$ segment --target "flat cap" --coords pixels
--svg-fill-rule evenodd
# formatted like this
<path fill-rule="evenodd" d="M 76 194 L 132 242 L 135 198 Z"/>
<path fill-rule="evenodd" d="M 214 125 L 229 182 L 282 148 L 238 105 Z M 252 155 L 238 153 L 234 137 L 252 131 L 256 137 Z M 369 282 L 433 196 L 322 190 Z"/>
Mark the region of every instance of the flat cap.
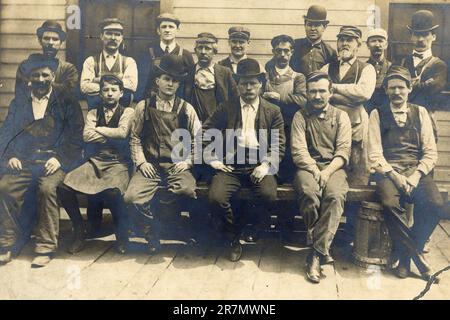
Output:
<path fill-rule="evenodd" d="M 117 18 L 108 18 L 106 19 L 99 23 L 100 30 L 119 30 L 123 31 L 124 29 L 124 22 Z"/>
<path fill-rule="evenodd" d="M 320 71 L 316 71 L 309 73 L 306 78 L 306 81 L 307 83 L 317 81 L 321 79 L 326 79 L 330 82 L 332 82 L 330 77 L 329 77 L 328 73 Z"/>
<path fill-rule="evenodd" d="M 248 28 L 240 26 L 231 26 L 228 31 L 229 39 L 240 39 L 249 40 L 250 38 L 250 31 Z"/>
<path fill-rule="evenodd" d="M 380 28 L 375 28 L 377 29 L 370 30 L 367 36 L 367 40 L 368 39 L 372 37 L 381 37 L 387 40 L 388 38 L 387 32 L 384 29 Z"/>
<path fill-rule="evenodd" d="M 29 56 L 22 64 L 21 69 L 24 75 L 29 76 L 34 70 L 47 67 L 54 72 L 55 72 L 58 66 L 58 60 L 54 58 L 51 58 L 46 56 L 41 53 L 34 53 Z"/>
<path fill-rule="evenodd" d="M 345 36 L 357 38 L 361 38 L 362 36 L 362 32 L 358 27 L 354 26 L 342 26 L 338 34 L 337 35 L 338 38 L 342 36 Z"/>
<path fill-rule="evenodd" d="M 389 79 L 395 78 L 399 78 L 404 80 L 410 84 L 412 80 L 411 77 L 409 70 L 406 68 L 401 66 L 393 65 L 388 70 L 384 80 L 384 84 L 386 84 Z"/>
<path fill-rule="evenodd" d="M 178 28 L 181 23 L 180 19 L 175 16 L 174 14 L 170 13 L 161 13 L 156 19 L 156 25 L 159 26 L 163 21 L 167 21 L 175 23 L 177 26 Z"/>
<path fill-rule="evenodd" d="M 203 33 L 198 34 L 196 41 L 196 43 L 217 43 L 218 41 L 218 39 L 211 33 L 207 32 L 203 32 Z"/>

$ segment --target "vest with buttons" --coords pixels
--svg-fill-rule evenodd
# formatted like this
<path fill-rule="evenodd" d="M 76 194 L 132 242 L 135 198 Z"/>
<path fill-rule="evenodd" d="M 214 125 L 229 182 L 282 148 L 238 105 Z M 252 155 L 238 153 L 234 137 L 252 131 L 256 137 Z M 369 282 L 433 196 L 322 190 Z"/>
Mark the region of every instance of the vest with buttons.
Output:
<path fill-rule="evenodd" d="M 345 75 L 341 80 L 340 78 L 339 71 L 340 65 L 339 61 L 331 62 L 329 65 L 329 75 L 333 83 L 344 84 L 355 84 L 359 82 L 363 70 L 368 64 L 358 59 L 357 58 Z"/>
<path fill-rule="evenodd" d="M 127 58 L 119 53 L 114 65 L 113 66 L 111 70 L 109 70 L 106 64 L 105 58 L 103 52 L 98 55 L 94 55 L 94 69 L 96 77 L 101 77 L 105 75 L 114 75 L 122 79 L 126 64 L 126 60 Z"/>

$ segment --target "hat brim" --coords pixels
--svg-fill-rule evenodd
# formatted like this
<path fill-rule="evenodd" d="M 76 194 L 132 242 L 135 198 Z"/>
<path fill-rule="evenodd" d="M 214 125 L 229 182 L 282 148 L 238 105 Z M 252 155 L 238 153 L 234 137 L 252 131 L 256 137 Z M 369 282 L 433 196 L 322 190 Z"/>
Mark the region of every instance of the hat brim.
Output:
<path fill-rule="evenodd" d="M 237 81 L 242 78 L 257 78 L 262 81 L 265 79 L 265 73 L 263 72 L 259 72 L 261 73 L 251 74 L 233 74 L 234 79 Z"/>
<path fill-rule="evenodd" d="M 344 36 L 348 37 L 357 38 L 357 39 L 362 37 L 359 36 L 359 35 L 352 33 L 339 33 L 338 35 L 337 33 L 337 38 Z"/>
<path fill-rule="evenodd" d="M 54 32 L 58 34 L 60 38 L 61 41 L 65 41 L 66 37 L 66 32 L 62 30 L 54 28 L 43 27 L 39 27 L 36 32 L 36 33 L 40 39 L 46 31 L 50 32 Z"/>
<path fill-rule="evenodd" d="M 158 65 L 156 63 L 155 68 L 155 69 L 157 76 L 159 76 L 163 74 L 166 74 L 176 79 L 181 81 L 185 79 L 188 75 L 188 72 L 182 73 L 175 73 L 165 70 Z"/>
<path fill-rule="evenodd" d="M 304 20 L 314 22 L 329 24 L 330 21 L 325 19 L 312 19 L 308 18 L 305 14 L 303 17 L 304 17 Z"/>
<path fill-rule="evenodd" d="M 411 26 L 407 25 L 407 27 L 410 31 L 415 32 L 423 32 L 432 31 L 438 28 L 439 26 L 440 25 L 436 25 L 430 28 L 422 29 L 415 29 Z"/>

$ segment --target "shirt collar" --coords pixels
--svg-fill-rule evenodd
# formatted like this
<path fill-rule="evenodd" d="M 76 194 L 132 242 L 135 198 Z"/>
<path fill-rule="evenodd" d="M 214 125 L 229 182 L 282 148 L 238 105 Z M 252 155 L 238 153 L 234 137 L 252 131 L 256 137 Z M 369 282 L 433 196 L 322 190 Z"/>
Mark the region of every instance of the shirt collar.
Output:
<path fill-rule="evenodd" d="M 344 63 L 341 59 L 340 61 L 340 65 L 348 64 L 348 65 L 352 66 L 355 62 L 357 58 L 356 56 L 351 59 L 345 62 Z"/>
<path fill-rule="evenodd" d="M 232 64 L 236 64 L 240 62 L 242 60 L 247 59 L 247 55 L 245 54 L 241 59 L 237 60 L 234 56 L 230 55 L 229 58 Z"/>
<path fill-rule="evenodd" d="M 41 101 L 44 100 L 49 100 L 50 96 L 52 92 L 52 88 L 51 86 L 49 93 L 44 96 L 40 99 L 35 96 L 31 90 L 31 96 L 33 100 Z"/>
<path fill-rule="evenodd" d="M 112 54 L 107 53 L 104 49 L 103 51 L 103 56 L 106 58 L 111 57 L 115 59 L 116 59 L 119 53 L 118 50 L 116 53 Z"/>
<path fill-rule="evenodd" d="M 260 100 L 258 96 L 257 99 L 251 104 L 246 103 L 242 98 L 240 98 L 240 102 L 241 108 L 243 108 L 245 104 L 246 105 L 251 105 L 254 111 L 257 111 L 260 103 Z"/>
<path fill-rule="evenodd" d="M 107 111 L 110 112 L 114 113 L 116 110 L 118 106 L 118 103 L 116 106 L 112 108 L 108 108 L 104 106 L 103 107 L 105 114 Z"/>
<path fill-rule="evenodd" d="M 307 40 L 309 45 L 312 47 L 318 45 L 320 45 L 322 41 L 322 39 L 317 40 L 316 42 L 312 42 L 309 38 L 306 37 Z"/>
<path fill-rule="evenodd" d="M 171 107 L 173 107 L 175 99 L 175 97 L 172 99 L 168 100 L 164 100 L 159 97 L 159 95 L 156 95 L 157 103 L 169 102 L 167 103 L 169 103 Z"/>
<path fill-rule="evenodd" d="M 391 104 L 390 107 L 390 108 L 393 113 L 407 113 L 408 111 L 408 105 L 406 101 L 400 108 L 393 108 Z"/>
<path fill-rule="evenodd" d="M 413 50 L 413 54 L 415 53 L 423 55 L 423 59 L 421 60 L 426 59 L 432 56 L 433 56 L 431 47 L 430 49 L 427 50 L 423 52 L 418 52 L 415 50 Z"/>
<path fill-rule="evenodd" d="M 212 63 L 211 64 L 209 67 L 206 68 L 202 68 L 197 62 L 196 67 L 196 69 L 195 69 L 197 73 L 200 69 L 207 69 L 213 74 L 215 74 L 214 69 L 214 65 L 216 64 Z"/>
<path fill-rule="evenodd" d="M 176 45 L 176 43 L 174 40 L 169 46 L 168 44 L 169 50 L 169 52 L 171 52 L 175 49 Z M 160 48 L 161 48 L 164 53 L 167 46 L 166 44 L 161 41 L 160 44 Z"/>
<path fill-rule="evenodd" d="M 379 65 L 383 65 L 385 63 L 386 59 L 386 58 L 384 55 L 383 57 L 379 62 L 375 59 L 371 57 L 370 57 L 368 62 L 374 64 Z"/>

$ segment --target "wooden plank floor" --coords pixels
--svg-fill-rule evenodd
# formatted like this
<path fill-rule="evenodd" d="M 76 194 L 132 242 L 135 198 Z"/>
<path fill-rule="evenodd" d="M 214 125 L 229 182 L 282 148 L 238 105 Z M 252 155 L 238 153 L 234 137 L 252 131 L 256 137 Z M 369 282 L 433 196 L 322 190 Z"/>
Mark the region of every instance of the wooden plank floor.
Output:
<path fill-rule="evenodd" d="M 0 299 L 207 299 L 414 299 L 425 287 L 425 282 L 417 278 L 400 280 L 387 271 L 374 267 L 366 269 L 352 264 L 349 251 L 337 245 L 333 247 L 333 255 L 336 260 L 335 264 L 323 266 L 323 279 L 319 285 L 308 283 L 304 274 L 307 249 L 300 245 L 283 246 L 277 234 L 271 234 L 256 244 L 245 244 L 242 259 L 235 263 L 229 262 L 220 246 L 190 247 L 179 241 L 165 241 L 162 252 L 154 256 L 147 255 L 144 251 L 144 242 L 140 239 L 133 239 L 133 244 L 129 254 L 122 256 L 114 252 L 114 236 L 107 234 L 101 238 L 89 241 L 85 250 L 75 256 L 65 253 L 70 225 L 69 221 L 62 220 L 62 244 L 57 256 L 46 268 L 31 270 L 32 248 L 29 244 L 19 257 L 11 263 L 0 268 Z M 427 256 L 437 270 L 450 264 L 450 221 L 442 221 L 432 236 L 431 251 Z M 450 271 L 442 273 L 440 284 L 432 286 L 423 299 L 450 299 Z"/>

